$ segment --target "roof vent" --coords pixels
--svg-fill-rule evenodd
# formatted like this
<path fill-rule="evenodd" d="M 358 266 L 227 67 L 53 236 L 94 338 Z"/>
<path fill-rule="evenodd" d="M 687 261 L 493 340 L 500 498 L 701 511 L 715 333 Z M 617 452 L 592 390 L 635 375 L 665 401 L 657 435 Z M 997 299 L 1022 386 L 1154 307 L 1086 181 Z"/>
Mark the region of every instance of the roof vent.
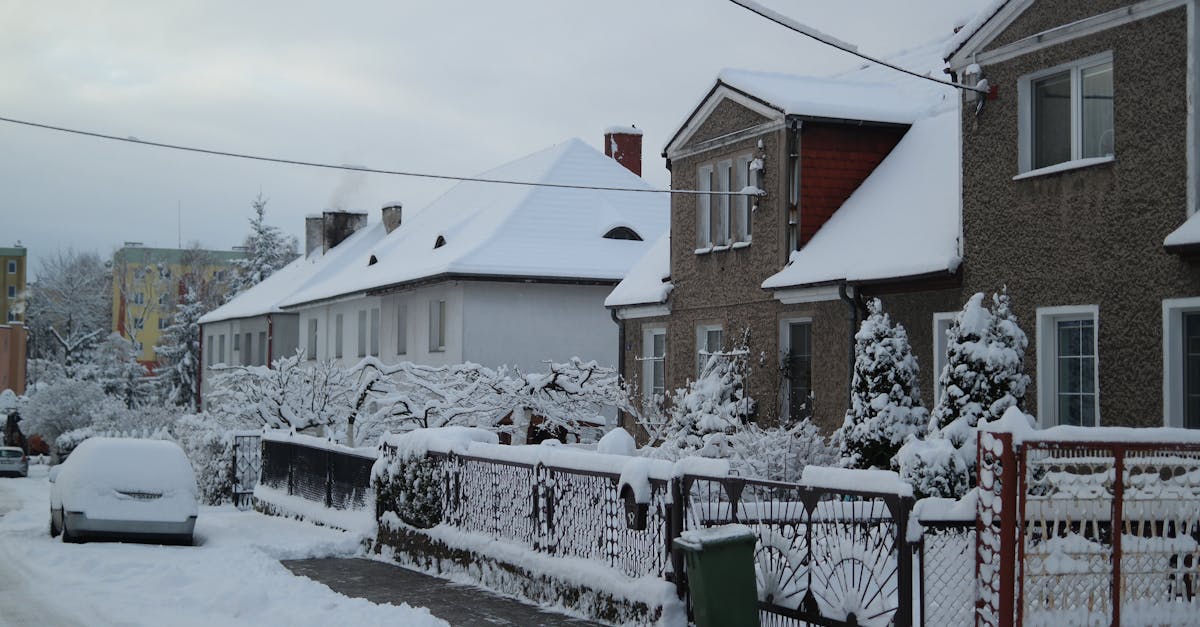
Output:
<path fill-rule="evenodd" d="M 436 240 L 433 248 L 436 249 L 442 247 L 446 245 L 446 241 L 443 236 L 439 235 Z"/>
<path fill-rule="evenodd" d="M 373 254 L 369 256 L 368 266 L 370 266 L 374 265 L 378 263 L 378 261 L 377 257 Z"/>
<path fill-rule="evenodd" d="M 607 239 L 622 240 L 643 241 L 642 237 L 638 235 L 635 231 L 628 227 L 620 226 L 612 229 L 606 233 L 603 237 Z"/>

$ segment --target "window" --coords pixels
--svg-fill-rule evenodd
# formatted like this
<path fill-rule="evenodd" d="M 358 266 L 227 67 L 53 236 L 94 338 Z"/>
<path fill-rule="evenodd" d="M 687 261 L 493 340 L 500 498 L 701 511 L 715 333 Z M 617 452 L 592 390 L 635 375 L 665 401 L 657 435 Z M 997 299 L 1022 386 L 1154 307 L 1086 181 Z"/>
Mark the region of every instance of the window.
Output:
<path fill-rule="evenodd" d="M 225 280 L 226 276 L 226 272 L 223 270 L 219 270 L 214 273 L 214 277 L 216 281 L 220 282 Z"/>
<path fill-rule="evenodd" d="M 15 260 L 9 260 L 7 263 L 7 270 L 8 274 L 16 274 L 17 270 L 17 264 Z"/>
<path fill-rule="evenodd" d="M 787 380 L 786 394 L 787 400 L 787 416 L 792 421 L 798 421 L 812 416 L 812 387 L 811 383 L 812 359 L 811 320 L 790 320 L 784 322 L 784 336 L 781 343 L 785 350 L 784 357 L 784 364 Z"/>
<path fill-rule="evenodd" d="M 219 363 L 223 364 L 226 363 L 225 358 L 225 335 L 221 333 L 218 337 L 218 353 L 217 358 Z"/>
<path fill-rule="evenodd" d="M 267 349 L 266 332 L 263 331 L 258 333 L 258 350 L 257 354 L 258 356 L 257 365 L 267 365 L 268 361 Z"/>
<path fill-rule="evenodd" d="M 137 305 L 143 305 L 145 302 L 145 294 L 142 292 L 136 292 L 133 299 L 133 303 Z"/>
<path fill-rule="evenodd" d="M 357 356 L 362 357 L 366 356 L 367 346 L 367 310 L 359 310 L 357 318 Z"/>
<path fill-rule="evenodd" d="M 1163 368 L 1164 426 L 1196 429 L 1200 429 L 1200 296 L 1191 298 L 1169 299 L 1163 301 Z"/>
<path fill-rule="evenodd" d="M 133 320 L 133 328 L 136 330 L 140 330 L 144 328 L 144 317 L 135 317 Z"/>
<path fill-rule="evenodd" d="M 606 239 L 641 241 L 644 239 L 636 233 L 633 229 L 623 226 L 618 226 L 608 231 L 603 237 Z"/>
<path fill-rule="evenodd" d="M 335 319 L 335 338 L 334 357 L 339 358 L 343 357 L 343 332 L 344 318 L 343 314 L 336 314 Z"/>
<path fill-rule="evenodd" d="M 1024 77 L 1019 81 L 1020 121 L 1019 127 L 1022 136 L 1020 149 L 1021 171 L 1025 172 L 1077 160 L 1112 156 L 1114 152 L 1114 91 L 1112 53 L 1106 53 Z"/>
<path fill-rule="evenodd" d="M 169 328 L 169 323 L 168 319 L 164 318 L 159 318 L 157 321 L 157 327 L 160 331 Z"/>
<path fill-rule="evenodd" d="M 306 351 L 308 360 L 315 360 L 317 352 L 318 321 L 314 318 L 309 320 L 306 338 Z"/>
<path fill-rule="evenodd" d="M 646 401 L 654 401 L 665 396 L 666 389 L 665 382 L 665 360 L 666 328 L 647 328 L 643 333 L 643 393 Z"/>
<path fill-rule="evenodd" d="M 734 240 L 746 242 L 751 241 L 751 229 L 750 198 L 744 195 L 734 196 Z M 741 191 L 750 185 L 750 172 L 749 168 L 751 161 L 751 155 L 743 155 L 736 158 L 734 174 L 735 176 L 732 191 Z"/>
<path fill-rule="evenodd" d="M 730 244 L 730 205 L 731 197 L 726 193 L 717 196 L 717 210 L 715 227 L 712 239 L 715 244 L 723 246 Z M 718 191 L 723 192 L 729 192 L 733 174 L 733 168 L 732 161 L 727 160 L 718 162 L 717 168 Z"/>
<path fill-rule="evenodd" d="M 705 194 L 700 194 L 696 196 L 697 206 L 697 234 L 696 245 L 697 249 L 706 249 L 712 246 L 713 239 L 711 233 L 712 201 L 711 195 Z M 697 190 L 701 192 L 707 192 L 712 190 L 712 180 L 713 170 L 712 166 L 703 166 L 698 169 Z"/>
<path fill-rule="evenodd" d="M 429 332 L 429 348 L 430 352 L 440 352 L 445 350 L 446 345 L 445 328 L 446 328 L 445 319 L 446 302 L 444 300 L 430 301 Z"/>
<path fill-rule="evenodd" d="M 213 349 L 214 339 L 212 335 L 207 336 L 207 348 L 206 352 L 207 360 L 207 365 L 212 366 L 214 362 L 214 351 Z"/>
<path fill-rule="evenodd" d="M 7 311 L 7 322 L 16 322 L 18 319 L 18 314 L 14 311 Z"/>
<path fill-rule="evenodd" d="M 702 373 L 711 356 L 718 353 L 722 350 L 723 338 L 723 331 L 721 325 L 702 325 L 697 327 L 697 375 Z"/>
<path fill-rule="evenodd" d="M 407 352 L 407 304 L 403 302 L 397 303 L 396 328 L 396 351 L 398 355 L 405 355 Z"/>
<path fill-rule="evenodd" d="M 376 308 L 370 309 L 370 330 L 369 345 L 370 355 L 375 356 L 379 356 L 380 309 Z"/>
<path fill-rule="evenodd" d="M 7 287 L 7 296 L 10 298 L 16 298 L 16 285 L 11 285 Z"/>
<path fill-rule="evenodd" d="M 244 336 L 243 346 L 244 352 L 242 356 L 242 365 L 252 365 L 252 333 L 245 333 Z"/>
<path fill-rule="evenodd" d="M 163 306 L 167 305 L 167 294 L 163 293 L 165 294 L 160 294 L 158 297 L 158 305 Z"/>
<path fill-rule="evenodd" d="M 235 333 L 233 336 L 233 345 L 232 350 L 235 352 L 241 352 L 241 346 L 240 335 Z"/>
<path fill-rule="evenodd" d="M 1042 308 L 1038 309 L 1038 412 L 1044 426 L 1057 425 L 1099 426 L 1097 335 L 1098 306 Z"/>
<path fill-rule="evenodd" d="M 948 332 L 953 325 L 958 312 L 933 313 L 933 358 L 932 362 L 933 366 L 932 374 L 934 387 L 934 403 L 936 404 L 941 396 L 941 374 L 948 362 Z"/>

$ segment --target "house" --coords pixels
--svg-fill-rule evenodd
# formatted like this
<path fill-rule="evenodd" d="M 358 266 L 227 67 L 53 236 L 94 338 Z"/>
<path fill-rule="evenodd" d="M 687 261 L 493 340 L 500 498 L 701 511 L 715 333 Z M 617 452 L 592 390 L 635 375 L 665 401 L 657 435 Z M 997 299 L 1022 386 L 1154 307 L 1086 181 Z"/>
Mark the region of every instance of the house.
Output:
<path fill-rule="evenodd" d="M 478 178 L 576 187 L 572 188 L 463 181 L 412 217 L 395 215 L 395 224 L 379 241 L 344 254 L 333 267 L 280 302 L 282 310 L 299 314 L 300 344 L 310 359 L 334 360 L 348 366 L 369 355 L 390 363 L 405 361 L 433 365 L 473 362 L 489 367 L 514 366 L 526 371 L 544 371 L 548 360 L 565 361 L 574 356 L 608 365 L 616 364 L 617 326 L 602 304 L 606 296 L 653 241 L 667 230 L 667 199 L 640 178 L 641 132 L 635 128 L 614 127 L 605 134 L 605 155 L 578 139 L 569 140 L 481 174 Z M 614 191 L 595 188 L 620 188 L 646 191 Z"/>
<path fill-rule="evenodd" d="M 878 67 L 866 67 L 831 79 L 725 69 L 668 143 L 663 153 L 672 174 L 672 189 L 720 193 L 672 195 L 671 234 L 642 259 L 605 302 L 621 323 L 622 370 L 649 400 L 694 379 L 706 354 L 745 345 L 751 357 L 748 392 L 757 402 L 759 420 L 812 418 L 827 432 L 840 426 L 847 404 L 854 338 L 867 298 L 881 298 L 894 319 L 905 325 L 920 358 L 924 402 L 932 403 L 934 313 L 959 308 L 958 98 L 955 89 Z M 895 63 L 941 76 L 943 41 L 899 54 Z M 727 195 L 749 186 L 763 191 L 761 196 Z"/>
<path fill-rule="evenodd" d="M 1061 0 L 995 2 L 945 49 L 951 70 L 970 85 L 985 78 L 993 93 L 982 101 L 965 94 L 962 115 L 963 291 L 991 290 L 1005 284 L 1031 343 L 1025 366 L 1032 379 L 1025 406 L 1044 424 L 1200 427 L 1200 292 L 1198 196 L 1196 3 L 1181 0 L 1149 2 L 1073 2 Z"/>
<path fill-rule="evenodd" d="M 383 221 L 367 227 L 367 214 L 331 210 L 305 219 L 305 254 L 274 273 L 266 279 L 200 318 L 201 360 L 204 366 L 201 372 L 200 404 L 211 389 L 211 372 L 215 365 L 269 365 L 279 358 L 293 356 L 301 347 L 299 313 L 283 311 L 279 303 L 312 280 L 319 280 L 323 273 L 336 271 L 339 258 L 352 255 L 375 245 L 386 233 L 386 227 L 392 215 L 399 216 L 399 203 L 386 205 L 382 210 Z"/>
<path fill-rule="evenodd" d="M 0 247 L 0 310 L 3 314 L 0 323 L 24 322 L 24 316 L 22 302 L 26 288 L 27 260 L 26 249 L 18 243 L 11 247 Z"/>
<path fill-rule="evenodd" d="M 132 341 L 138 361 L 152 370 L 157 364 L 158 358 L 154 350 L 163 331 L 171 324 L 182 279 L 187 274 L 199 274 L 207 284 L 223 284 L 230 276 L 234 261 L 245 256 L 243 251 L 161 248 L 147 247 L 137 242 L 126 242 L 112 257 L 112 317 L 111 330 Z"/>

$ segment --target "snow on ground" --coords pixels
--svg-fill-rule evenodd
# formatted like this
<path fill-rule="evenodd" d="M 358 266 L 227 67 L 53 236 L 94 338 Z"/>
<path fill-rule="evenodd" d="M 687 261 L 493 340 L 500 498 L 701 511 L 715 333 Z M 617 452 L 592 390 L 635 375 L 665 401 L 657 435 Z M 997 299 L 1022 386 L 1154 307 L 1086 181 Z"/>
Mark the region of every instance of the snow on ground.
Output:
<path fill-rule="evenodd" d="M 45 466 L 33 465 L 29 479 L 0 479 L 0 625 L 257 625 L 405 625 L 417 627 L 448 625 L 422 608 L 377 604 L 335 593 L 326 586 L 290 573 L 278 560 L 351 555 L 360 551 L 361 536 L 224 506 L 201 508 L 196 528 L 196 547 L 186 547 L 115 543 L 66 544 L 48 536 L 48 485 Z"/>

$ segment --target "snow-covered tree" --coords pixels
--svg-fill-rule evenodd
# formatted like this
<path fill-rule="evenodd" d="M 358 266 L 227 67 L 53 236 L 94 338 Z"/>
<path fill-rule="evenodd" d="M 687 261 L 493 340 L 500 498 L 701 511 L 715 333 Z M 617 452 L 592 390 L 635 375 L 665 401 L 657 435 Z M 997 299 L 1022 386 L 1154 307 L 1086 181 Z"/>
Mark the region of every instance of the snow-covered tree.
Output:
<path fill-rule="evenodd" d="M 100 384 L 94 381 L 88 381 L 65 378 L 45 385 L 34 394 L 29 397 L 21 413 L 26 423 L 22 427 L 30 434 L 41 434 L 47 442 L 53 442 L 60 434 L 89 425 L 100 405 L 109 400 Z"/>
<path fill-rule="evenodd" d="M 165 401 L 175 405 L 193 407 L 196 399 L 199 385 L 200 351 L 199 318 L 207 311 L 195 287 L 190 287 L 180 298 L 170 325 L 165 330 L 155 351 L 160 363 L 159 381 Z"/>
<path fill-rule="evenodd" d="M 893 325 L 878 299 L 872 299 L 868 304 L 868 315 L 855 336 L 855 357 L 851 393 L 851 403 L 839 434 L 843 466 L 858 468 L 891 468 L 893 458 L 908 436 L 923 433 L 928 419 L 928 412 L 921 406 L 918 379 L 918 366 L 908 341 L 907 334 L 902 325 Z"/>
<path fill-rule="evenodd" d="M 127 408 L 132 409 L 141 405 L 150 398 L 153 391 L 153 382 L 149 377 L 149 370 L 137 360 L 139 353 L 133 341 L 113 331 L 96 350 L 97 379 L 103 387 L 105 393 L 121 400 Z"/>
<path fill-rule="evenodd" d="M 370 358 L 355 367 L 360 381 L 359 390 L 370 389 L 369 400 L 358 405 L 366 410 L 358 413 L 364 417 L 358 421 L 362 436 L 369 439 L 387 431 L 406 431 L 411 429 L 450 426 L 469 426 L 493 428 L 502 416 L 513 409 L 510 392 L 513 386 L 501 373 L 474 363 L 468 363 L 443 366 L 429 366 L 404 362 L 386 366 Z"/>
<path fill-rule="evenodd" d="M 615 408 L 628 411 L 630 395 L 615 368 L 600 365 L 594 361 L 585 362 L 574 356 L 568 363 L 550 363 L 546 372 L 525 374 L 517 369 L 506 385 L 506 393 L 512 398 L 505 403 L 516 409 L 524 409 L 542 418 L 541 428 L 552 432 L 558 430 L 579 435 L 585 442 L 600 438 L 598 427 L 604 422 L 599 417 L 605 410 Z"/>
<path fill-rule="evenodd" d="M 731 436 L 750 420 L 756 409 L 756 402 L 746 394 L 745 380 L 749 372 L 747 348 L 742 347 L 726 352 L 717 352 L 709 356 L 695 382 L 690 380 L 685 388 L 677 389 L 671 396 L 668 412 L 669 420 L 663 440 L 651 454 L 671 459 L 692 455 L 711 457 L 729 457 L 732 451 Z"/>
<path fill-rule="evenodd" d="M 86 377 L 92 374 L 88 368 L 92 361 L 91 351 L 104 339 L 110 327 L 112 294 L 110 269 L 96 253 L 80 253 L 68 250 L 42 260 L 36 281 L 28 287 L 25 302 L 25 324 L 33 336 L 31 357 L 61 363 L 67 376 Z"/>
<path fill-rule="evenodd" d="M 247 252 L 245 257 L 234 262 L 234 271 L 229 293 L 230 298 L 264 280 L 297 257 L 298 243 L 294 237 L 289 238 L 278 227 L 265 223 L 265 210 L 268 200 L 260 193 L 252 203 L 254 214 L 250 219 L 251 231 L 244 242 Z"/>
<path fill-rule="evenodd" d="M 332 362 L 321 361 L 307 362 L 301 350 L 295 355 L 275 360 L 271 367 L 233 365 L 214 369 L 211 413 L 231 421 L 280 428 L 304 429 L 345 425 L 351 413 L 355 384 L 349 373 Z"/>

